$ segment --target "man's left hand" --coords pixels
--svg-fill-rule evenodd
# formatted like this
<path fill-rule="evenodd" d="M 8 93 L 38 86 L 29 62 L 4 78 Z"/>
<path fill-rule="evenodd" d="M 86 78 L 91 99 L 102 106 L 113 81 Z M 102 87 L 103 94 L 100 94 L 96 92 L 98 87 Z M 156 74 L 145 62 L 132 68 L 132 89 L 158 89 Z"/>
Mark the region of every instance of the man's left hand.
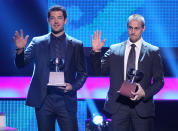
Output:
<path fill-rule="evenodd" d="M 130 92 L 136 97 L 133 98 L 129 98 L 133 101 L 136 101 L 137 99 L 137 101 L 144 97 L 145 97 L 145 92 L 139 83 L 136 83 L 137 87 L 138 87 L 138 91 L 136 92 Z"/>
<path fill-rule="evenodd" d="M 70 83 L 66 83 L 66 88 L 65 86 L 64 92 L 66 93 L 72 90 L 72 85 Z"/>

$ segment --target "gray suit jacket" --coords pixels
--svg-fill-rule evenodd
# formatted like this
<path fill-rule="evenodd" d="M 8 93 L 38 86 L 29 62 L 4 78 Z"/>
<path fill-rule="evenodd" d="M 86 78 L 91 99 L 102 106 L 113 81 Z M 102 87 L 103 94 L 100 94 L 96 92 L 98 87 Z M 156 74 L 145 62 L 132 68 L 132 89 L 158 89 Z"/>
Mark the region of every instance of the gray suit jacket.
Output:
<path fill-rule="evenodd" d="M 33 38 L 31 42 L 24 52 L 19 55 L 16 55 L 15 62 L 17 67 L 21 68 L 22 67 L 23 67 L 33 60 L 34 64 L 34 69 L 33 74 L 28 93 L 26 104 L 33 107 L 40 107 L 44 100 L 46 96 L 47 92 L 47 84 L 49 80 L 49 55 L 50 33 L 43 36 Z M 71 37 L 67 35 L 66 37 L 66 41 L 67 45 L 66 46 L 65 65 L 64 69 L 65 81 L 68 83 L 72 84 L 73 90 L 65 94 L 65 100 L 69 110 L 71 110 L 76 111 L 77 105 L 77 98 L 76 91 L 82 87 L 87 77 L 85 59 L 84 60 L 83 46 L 82 42 Z"/>
<path fill-rule="evenodd" d="M 143 117 L 152 116 L 156 115 L 155 114 L 154 110 L 153 97 L 162 88 L 164 84 L 164 77 L 162 61 L 161 60 L 159 48 L 148 43 L 144 41 L 143 41 L 139 58 L 138 65 L 138 70 L 140 70 L 144 73 L 144 77 L 140 83 L 144 90 L 146 95 L 143 99 L 139 101 L 135 108 L 138 114 Z M 110 86 L 105 104 L 105 107 L 104 107 L 106 111 L 112 114 L 118 110 L 118 108 L 122 105 L 118 102 L 119 96 L 117 92 L 120 88 L 124 80 L 124 56 L 126 45 L 126 41 L 121 43 L 112 45 L 110 48 L 104 55 L 101 60 L 100 53 L 96 53 L 92 52 L 91 55 L 91 61 L 92 67 L 95 73 L 99 74 L 101 73 L 108 72 L 110 75 Z"/>

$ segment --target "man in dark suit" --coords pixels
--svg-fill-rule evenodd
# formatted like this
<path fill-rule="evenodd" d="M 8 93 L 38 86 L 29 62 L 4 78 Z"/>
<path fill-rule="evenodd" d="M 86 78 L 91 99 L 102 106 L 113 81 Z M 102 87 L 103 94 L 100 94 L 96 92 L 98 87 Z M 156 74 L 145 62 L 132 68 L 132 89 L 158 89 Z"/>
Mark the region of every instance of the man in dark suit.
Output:
<path fill-rule="evenodd" d="M 21 29 L 21 37 L 17 31 L 16 32 L 14 38 L 15 43 L 17 48 L 15 62 L 17 67 L 23 67 L 29 63 L 33 60 L 34 64 L 34 70 L 27 97 L 26 104 L 29 106 L 35 107 L 35 111 L 37 119 L 38 127 L 38 131 L 55 131 L 55 123 L 56 119 L 61 130 L 62 131 L 78 131 L 77 116 L 77 90 L 82 87 L 87 77 L 85 60 L 84 57 L 83 46 L 82 42 L 78 40 L 67 35 L 64 31 L 64 26 L 67 22 L 67 14 L 65 8 L 57 5 L 50 8 L 48 12 L 48 22 L 51 27 L 51 33 L 38 37 L 33 38 L 31 42 L 25 50 L 24 49 L 27 43 L 27 40 L 29 36 L 23 37 L 23 32 Z M 64 66 L 63 69 L 66 87 L 52 86 L 47 85 L 51 76 L 52 77 L 50 73 L 53 72 L 56 65 L 53 63 L 56 58 L 60 58 L 64 63 L 60 66 Z"/>
<path fill-rule="evenodd" d="M 154 110 L 153 97 L 163 87 L 164 83 L 163 67 L 160 55 L 160 51 L 159 48 L 148 43 L 143 40 L 142 35 L 145 29 L 145 21 L 143 16 L 136 14 L 129 16 L 127 25 L 129 38 L 125 41 L 121 43 L 112 45 L 102 58 L 100 54 L 102 47 L 104 46 L 105 40 L 101 41 L 101 31 L 94 32 L 94 39 L 92 35 L 92 44 L 91 61 L 92 67 L 95 73 L 98 74 L 105 72 L 108 72 L 110 76 L 110 86 L 105 104 L 104 109 L 111 114 L 112 122 L 112 131 L 129 131 L 131 127 L 133 131 L 150 131 L 154 130 L 154 120 L 155 114 Z M 127 80 L 128 76 L 127 75 L 128 69 L 127 69 L 130 62 L 130 57 L 134 57 L 134 61 L 131 65 L 135 70 L 139 70 L 145 75 L 140 82 L 136 84 L 139 89 L 135 92 L 130 92 L 134 97 L 129 98 L 120 94 L 119 91 L 124 80 Z M 131 54 L 131 49 L 134 54 L 135 55 Z"/>

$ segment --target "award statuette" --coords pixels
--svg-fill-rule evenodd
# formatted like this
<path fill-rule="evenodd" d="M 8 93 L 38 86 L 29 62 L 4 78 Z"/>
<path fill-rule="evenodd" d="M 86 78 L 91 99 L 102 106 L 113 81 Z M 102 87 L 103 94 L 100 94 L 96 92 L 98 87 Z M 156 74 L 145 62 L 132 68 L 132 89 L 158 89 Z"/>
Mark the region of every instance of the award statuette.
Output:
<path fill-rule="evenodd" d="M 55 72 L 50 72 L 49 77 L 48 87 L 49 86 L 57 86 L 61 87 L 59 86 L 65 87 L 66 85 L 64 77 L 64 70 L 63 72 L 64 68 L 64 60 L 62 59 L 56 58 L 50 61 L 52 62 L 50 63 L 54 69 L 54 65 L 55 67 Z"/>
<path fill-rule="evenodd" d="M 124 81 L 119 91 L 120 94 L 129 98 L 133 98 L 135 96 L 131 94 L 131 90 L 132 92 L 136 92 L 138 90 L 136 84 L 138 82 L 142 80 L 144 75 L 143 74 L 143 73 L 137 70 L 131 69 L 130 71 L 129 69 L 128 76 L 129 80 L 128 81 Z"/>

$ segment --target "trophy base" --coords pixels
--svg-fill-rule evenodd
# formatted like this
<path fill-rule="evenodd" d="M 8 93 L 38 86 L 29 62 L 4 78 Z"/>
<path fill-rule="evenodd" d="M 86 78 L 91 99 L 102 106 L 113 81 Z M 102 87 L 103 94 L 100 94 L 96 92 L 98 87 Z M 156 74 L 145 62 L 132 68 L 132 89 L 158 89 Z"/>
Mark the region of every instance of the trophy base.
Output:
<path fill-rule="evenodd" d="M 47 86 L 61 86 L 65 87 L 66 85 L 64 78 L 64 72 L 50 72 L 49 78 L 49 82 L 48 82 Z"/>
<path fill-rule="evenodd" d="M 65 87 L 66 85 L 66 83 L 62 84 L 56 83 L 57 84 L 52 83 L 48 83 L 47 86 L 60 86 Z"/>
<path fill-rule="evenodd" d="M 133 98 L 134 96 L 135 95 L 131 94 L 131 91 L 134 92 L 136 91 L 137 87 L 135 83 L 131 83 L 127 81 L 124 81 L 120 89 L 120 93 L 119 91 L 120 94 L 129 98 Z"/>

